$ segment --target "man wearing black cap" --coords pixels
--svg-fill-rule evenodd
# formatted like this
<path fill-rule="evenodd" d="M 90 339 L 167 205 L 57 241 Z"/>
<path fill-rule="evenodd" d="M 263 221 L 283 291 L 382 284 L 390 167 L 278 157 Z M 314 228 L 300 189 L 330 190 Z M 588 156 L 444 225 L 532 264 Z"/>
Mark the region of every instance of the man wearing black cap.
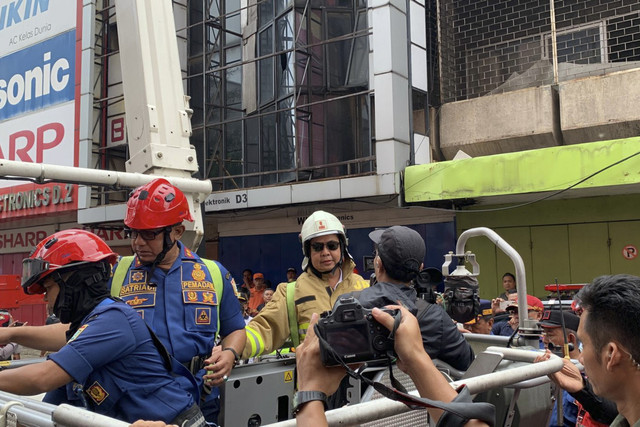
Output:
<path fill-rule="evenodd" d="M 420 325 L 424 348 L 431 358 L 437 358 L 459 370 L 466 370 L 474 359 L 474 353 L 447 313 L 438 304 L 431 304 L 417 297 L 416 290 L 409 285 L 412 279 L 420 280 L 419 273 L 423 266 L 423 261 L 426 251 L 425 244 L 419 233 L 407 227 L 401 226 L 393 226 L 386 229 L 375 230 L 368 235 L 376 245 L 376 255 L 374 259 L 375 274 L 378 281 L 375 285 L 353 294 L 365 308 L 381 307 L 400 303 L 416 316 Z"/>
<path fill-rule="evenodd" d="M 552 310 L 548 310 L 543 312 L 541 320 L 538 324 L 543 329 L 543 335 L 542 339 L 546 348 L 560 357 L 564 356 L 563 350 L 565 340 L 564 336 L 566 332 L 566 341 L 568 344 L 568 354 L 571 359 L 578 359 L 580 355 L 579 345 L 579 341 L 577 337 L 577 331 L 580 321 L 579 317 L 567 311 Z M 558 423 L 558 404 L 554 405 L 549 425 L 550 426 L 575 425 L 578 412 L 578 408 L 575 402 L 575 398 L 565 390 L 562 390 L 562 413 L 563 423 Z M 562 327 L 563 319 L 564 321 L 564 332 Z"/>
<path fill-rule="evenodd" d="M 562 318 L 564 318 L 564 323 L 569 351 L 569 357 L 576 360 L 580 357 L 579 342 L 577 335 L 577 331 L 579 324 L 580 318 L 571 312 L 555 310 L 548 310 L 543 313 L 541 321 L 537 324 L 543 329 L 543 342 L 546 348 L 555 353 L 560 357 L 564 356 L 563 350 L 564 340 L 564 335 L 562 327 Z"/>
<path fill-rule="evenodd" d="M 491 307 L 491 301 L 482 299 L 480 301 L 480 313 L 473 319 L 465 323 L 464 324 L 465 329 L 473 333 L 490 335 L 491 331 L 494 321 L 493 315 L 493 311 Z"/>

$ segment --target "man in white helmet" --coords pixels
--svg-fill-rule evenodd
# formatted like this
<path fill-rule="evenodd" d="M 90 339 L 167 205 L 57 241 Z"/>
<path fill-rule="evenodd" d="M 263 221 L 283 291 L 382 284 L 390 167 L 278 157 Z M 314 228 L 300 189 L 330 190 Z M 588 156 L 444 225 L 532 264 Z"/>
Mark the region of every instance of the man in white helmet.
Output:
<path fill-rule="evenodd" d="M 274 351 L 282 347 L 285 342 L 290 339 L 295 347 L 304 340 L 312 314 L 330 310 L 340 295 L 369 287 L 369 283 L 359 275 L 353 272 L 355 264 L 347 249 L 348 241 L 342 223 L 332 214 L 322 211 L 315 211 L 303 224 L 300 236 L 304 258 L 302 264 L 303 272 L 296 281 L 278 287 L 272 299 L 246 327 L 247 338 L 242 358 L 245 359 Z"/>

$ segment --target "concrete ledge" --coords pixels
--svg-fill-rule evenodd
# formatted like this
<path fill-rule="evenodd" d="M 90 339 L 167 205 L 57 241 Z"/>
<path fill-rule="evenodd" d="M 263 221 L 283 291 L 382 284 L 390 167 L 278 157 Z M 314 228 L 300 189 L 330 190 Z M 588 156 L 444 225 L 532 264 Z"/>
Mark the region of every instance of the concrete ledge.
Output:
<path fill-rule="evenodd" d="M 559 132 L 559 118 L 557 94 L 550 86 L 542 86 L 451 103 L 443 105 L 440 110 L 440 148 L 447 159 L 452 159 L 458 151 L 462 150 L 473 157 L 556 146 L 561 144 L 561 136 Z"/>
<path fill-rule="evenodd" d="M 560 105 L 560 116 L 563 136 L 565 144 L 575 144 L 587 141 L 596 141 L 625 138 L 640 135 L 640 68 L 601 76 L 590 77 L 559 83 Z"/>

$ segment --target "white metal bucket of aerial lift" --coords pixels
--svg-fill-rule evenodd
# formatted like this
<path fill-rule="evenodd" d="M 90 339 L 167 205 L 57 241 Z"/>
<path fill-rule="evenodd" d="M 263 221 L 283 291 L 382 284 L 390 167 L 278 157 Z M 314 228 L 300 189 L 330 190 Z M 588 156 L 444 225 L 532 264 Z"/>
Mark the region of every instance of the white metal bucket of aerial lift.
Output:
<path fill-rule="evenodd" d="M 236 366 L 232 371 L 227 382 L 220 389 L 220 396 L 221 410 L 218 421 L 221 426 L 258 426 L 289 419 L 291 415 L 292 399 L 294 392 L 294 379 L 295 357 L 285 357 L 283 358 L 265 358 L 265 361 Z"/>
<path fill-rule="evenodd" d="M 499 356 L 503 365 L 502 370 L 459 380 L 449 383 L 454 389 L 466 384 L 472 394 L 477 394 L 507 387 L 514 390 L 514 398 L 510 403 L 509 407 L 514 409 L 522 390 L 533 389 L 541 385 L 548 385 L 549 381 L 547 375 L 560 370 L 563 365 L 563 360 L 553 354 L 549 360 L 533 364 L 535 358 L 541 352 L 528 350 L 497 347 L 489 347 L 486 351 Z M 327 420 L 330 426 L 346 426 L 361 425 L 372 421 L 376 425 L 383 425 L 386 418 L 392 417 L 412 411 L 405 405 L 396 401 L 383 398 L 332 410 L 326 412 Z M 270 425 L 272 427 L 292 427 L 296 425 L 294 419 Z M 546 425 L 540 418 L 536 418 L 534 424 L 530 421 L 519 424 L 533 426 Z M 393 425 L 418 425 L 416 424 L 398 424 L 394 417 Z M 507 420 L 503 425 L 511 425 L 511 421 Z M 411 393 L 417 395 L 415 391 Z"/>

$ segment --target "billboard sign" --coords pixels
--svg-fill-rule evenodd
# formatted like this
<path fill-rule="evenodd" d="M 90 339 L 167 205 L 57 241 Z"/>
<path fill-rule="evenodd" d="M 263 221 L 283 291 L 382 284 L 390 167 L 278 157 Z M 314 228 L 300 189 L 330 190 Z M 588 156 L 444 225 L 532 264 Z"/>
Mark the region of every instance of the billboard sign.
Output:
<path fill-rule="evenodd" d="M 79 136 L 81 59 L 82 0 L 0 0 L 0 159 L 67 166 L 78 166 L 78 146 Z M 41 186 L 31 183 L 0 178 L 0 201 L 16 200 L 23 194 L 40 194 L 44 202 L 44 194 L 53 194 L 53 185 Z M 0 218 L 20 217 L 43 214 L 54 210 L 52 203 L 34 203 L 24 209 L 0 209 Z M 77 199 L 65 197 L 68 202 L 55 205 L 55 211 L 77 210 Z M 60 189 L 67 190 L 65 194 L 76 194 L 76 185 L 59 185 Z M 21 200 L 41 200 L 35 197 L 25 197 Z"/>

